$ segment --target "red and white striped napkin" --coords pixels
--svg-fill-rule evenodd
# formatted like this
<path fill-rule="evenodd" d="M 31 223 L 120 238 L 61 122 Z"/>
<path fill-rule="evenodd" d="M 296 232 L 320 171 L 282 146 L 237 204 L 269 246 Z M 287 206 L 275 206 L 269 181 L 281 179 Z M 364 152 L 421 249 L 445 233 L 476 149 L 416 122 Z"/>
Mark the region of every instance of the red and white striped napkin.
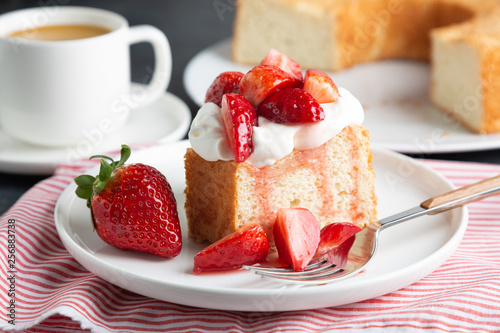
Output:
<path fill-rule="evenodd" d="M 463 241 L 451 258 L 441 267 L 423 279 L 401 290 L 370 300 L 343 306 L 313 310 L 261 314 L 257 322 L 255 314 L 204 309 L 168 303 L 139 295 L 113 285 L 87 271 L 70 256 L 61 243 L 55 229 L 53 216 L 55 204 L 60 194 L 73 178 L 92 166 L 92 162 L 80 162 L 60 167 L 54 176 L 38 184 L 24 195 L 0 220 L 1 273 L 0 282 L 0 328 L 5 331 L 14 330 L 25 332 L 223 332 L 314 332 L 335 331 L 404 332 L 424 330 L 436 332 L 489 332 L 500 331 L 500 195 L 469 205 L 470 221 Z M 457 186 L 463 186 L 500 173 L 500 165 L 426 160 L 422 162 L 443 174 Z M 9 261 L 9 242 L 15 235 L 15 264 Z"/>

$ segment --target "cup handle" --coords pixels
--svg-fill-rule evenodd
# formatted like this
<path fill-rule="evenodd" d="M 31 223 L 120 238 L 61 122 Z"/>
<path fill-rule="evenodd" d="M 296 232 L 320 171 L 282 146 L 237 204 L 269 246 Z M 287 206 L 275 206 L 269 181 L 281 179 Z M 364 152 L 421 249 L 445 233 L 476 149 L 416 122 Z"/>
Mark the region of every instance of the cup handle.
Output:
<path fill-rule="evenodd" d="M 145 86 L 132 88 L 131 97 L 134 97 L 134 108 L 146 105 L 154 101 L 164 94 L 169 84 L 171 77 L 172 66 L 171 51 L 168 40 L 164 33 L 156 27 L 149 25 L 137 25 L 129 28 L 129 45 L 141 42 L 147 42 L 151 44 L 153 48 L 155 60 L 155 69 L 149 84 Z M 134 91 L 139 88 L 142 91 Z"/>

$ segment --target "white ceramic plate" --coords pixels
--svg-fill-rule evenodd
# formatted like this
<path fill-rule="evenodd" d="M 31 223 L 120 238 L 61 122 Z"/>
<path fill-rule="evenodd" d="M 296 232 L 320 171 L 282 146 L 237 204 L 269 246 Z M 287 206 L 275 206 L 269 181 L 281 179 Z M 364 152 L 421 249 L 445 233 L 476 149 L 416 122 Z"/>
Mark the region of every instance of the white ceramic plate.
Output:
<path fill-rule="evenodd" d="M 330 74 L 336 84 L 347 89 L 359 99 L 365 108 L 365 127 L 370 130 L 372 142 L 389 149 L 406 153 L 425 154 L 481 150 L 500 148 L 500 134 L 483 135 L 473 134 L 435 108 L 428 97 L 430 74 L 429 64 L 424 62 L 390 60 L 359 65 L 349 69 Z M 218 74 L 224 71 L 235 70 L 245 72 L 252 67 L 235 63 L 230 60 L 230 40 L 224 40 L 207 48 L 195 56 L 188 64 L 184 73 L 184 85 L 191 98 L 199 105 L 203 103 L 206 90 Z"/>
<path fill-rule="evenodd" d="M 93 231 L 85 201 L 74 195 L 75 185 L 70 185 L 61 195 L 55 208 L 55 223 L 62 242 L 74 258 L 90 271 L 110 282 L 136 293 L 175 303 L 205 308 L 259 312 L 299 310 L 340 305 L 365 300 L 397 290 L 422 278 L 441 265 L 452 253 L 460 242 L 466 228 L 468 217 L 466 208 L 460 208 L 437 215 L 423 217 L 388 229 L 383 232 L 379 251 L 371 264 L 361 274 L 334 284 L 308 287 L 286 286 L 264 279 L 244 270 L 198 276 L 191 274 L 194 255 L 208 244 L 199 244 L 187 237 L 183 192 L 185 187 L 183 157 L 189 142 L 181 141 L 170 145 L 158 146 L 132 154 L 131 160 L 153 165 L 163 172 L 170 182 L 177 199 L 183 234 L 183 248 L 179 257 L 167 259 L 145 254 L 119 250 L 104 243 Z M 384 150 L 374 149 L 374 163 L 376 175 L 376 193 L 379 199 L 379 216 L 383 217 L 417 205 L 428 197 L 453 189 L 449 181 L 416 161 L 402 155 Z M 96 168 L 90 173 L 98 173 Z"/>
<path fill-rule="evenodd" d="M 191 123 L 191 115 L 189 107 L 180 99 L 167 91 L 164 95 L 150 105 L 132 111 L 126 125 L 111 137 L 105 137 L 97 133 L 75 146 L 59 147 L 55 148 L 38 146 L 21 142 L 8 136 L 0 129 L 0 172 L 47 175 L 51 175 L 59 164 L 71 162 L 76 159 L 86 158 L 91 155 L 118 149 L 124 143 L 129 145 L 156 142 L 168 143 L 183 139 Z"/>

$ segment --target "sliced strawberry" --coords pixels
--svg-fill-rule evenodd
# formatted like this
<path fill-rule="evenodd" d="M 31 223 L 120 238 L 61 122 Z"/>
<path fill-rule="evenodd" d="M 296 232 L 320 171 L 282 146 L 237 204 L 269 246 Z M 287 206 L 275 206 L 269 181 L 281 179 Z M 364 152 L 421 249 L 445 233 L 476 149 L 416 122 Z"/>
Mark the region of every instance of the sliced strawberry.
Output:
<path fill-rule="evenodd" d="M 307 92 L 298 88 L 291 88 L 287 89 L 281 89 L 270 95 L 260 104 L 256 111 L 258 116 L 262 116 L 274 122 L 288 124 L 317 122 L 323 120 L 325 117 L 325 112 L 318 102 Z"/>
<path fill-rule="evenodd" d="M 221 111 L 222 118 L 231 150 L 232 151 L 236 162 L 240 163 L 245 161 L 253 151 L 252 137 L 253 133 L 253 126 L 257 126 L 257 118 L 255 110 L 249 102 L 241 95 L 233 93 L 223 95 Z"/>
<path fill-rule="evenodd" d="M 300 65 L 286 55 L 280 52 L 275 49 L 271 49 L 266 56 L 259 65 L 271 65 L 276 66 L 280 68 L 284 71 L 288 73 L 294 78 L 301 81 L 304 79 L 302 74 Z"/>
<path fill-rule="evenodd" d="M 308 92 L 320 103 L 328 103 L 335 102 L 340 96 L 339 92 L 337 87 L 331 78 L 326 74 L 318 70 L 314 69 L 308 69 L 305 74 L 304 83 L 303 89 Z"/>
<path fill-rule="evenodd" d="M 234 71 L 220 73 L 207 90 L 205 98 L 205 103 L 212 102 L 216 104 L 220 107 L 223 95 L 227 93 L 239 93 L 239 84 L 244 74 L 240 72 Z"/>
<path fill-rule="evenodd" d="M 345 222 L 341 222 L 339 223 L 333 223 L 326 226 L 321 229 L 320 237 L 320 241 L 314 257 L 315 258 L 319 257 L 337 247 L 353 235 L 362 230 L 357 226 L 351 223 Z"/>
<path fill-rule="evenodd" d="M 269 65 L 260 65 L 255 67 L 245 74 L 241 80 L 239 88 L 241 94 L 246 97 L 254 107 L 257 107 L 265 98 L 278 89 L 282 89 L 286 87 L 302 87 L 302 81 L 298 80 L 278 67 Z"/>
<path fill-rule="evenodd" d="M 315 253 L 320 239 L 320 230 L 316 219 L 309 210 L 302 208 L 283 208 L 278 211 L 276 220 L 273 229 L 273 234 L 278 254 L 280 259 L 291 266 L 294 271 L 301 271 L 305 269 Z"/>
<path fill-rule="evenodd" d="M 243 265 L 251 265 L 263 261 L 267 256 L 269 249 L 269 242 L 267 237 L 261 226 L 257 223 L 252 223 L 245 226 L 216 242 L 210 245 L 194 256 L 194 263 L 193 274 L 198 274 L 205 271 L 214 271 L 227 270 L 239 268 Z"/>
<path fill-rule="evenodd" d="M 313 264 L 320 261 L 327 260 L 330 264 L 334 264 L 337 269 L 344 268 L 347 262 L 349 256 L 349 252 L 354 243 L 356 239 L 355 234 L 345 240 L 339 245 L 333 248 L 333 249 L 319 257 L 314 257 L 309 264 Z"/>

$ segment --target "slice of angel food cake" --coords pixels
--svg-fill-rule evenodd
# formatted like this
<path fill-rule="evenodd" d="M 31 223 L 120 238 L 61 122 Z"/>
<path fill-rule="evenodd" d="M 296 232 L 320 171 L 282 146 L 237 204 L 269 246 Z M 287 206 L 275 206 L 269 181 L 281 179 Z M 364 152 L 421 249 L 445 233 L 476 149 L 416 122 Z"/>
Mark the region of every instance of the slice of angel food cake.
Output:
<path fill-rule="evenodd" d="M 189 134 L 190 147 L 185 155 L 186 189 L 186 212 L 189 236 L 200 242 L 204 241 L 215 242 L 248 224 L 257 222 L 265 232 L 272 246 L 274 242 L 272 229 L 279 210 L 283 208 L 303 208 L 309 210 L 316 219 L 320 229 L 333 222 L 349 222 L 361 228 L 376 221 L 377 201 L 374 186 L 374 174 L 368 132 L 362 125 L 364 113 L 360 102 L 345 89 L 337 87 L 328 75 L 315 69 L 308 69 L 303 77 L 301 66 L 285 55 L 272 49 L 260 64 L 246 73 L 226 72 L 219 75 L 208 89 L 205 102 L 194 119 Z"/>

